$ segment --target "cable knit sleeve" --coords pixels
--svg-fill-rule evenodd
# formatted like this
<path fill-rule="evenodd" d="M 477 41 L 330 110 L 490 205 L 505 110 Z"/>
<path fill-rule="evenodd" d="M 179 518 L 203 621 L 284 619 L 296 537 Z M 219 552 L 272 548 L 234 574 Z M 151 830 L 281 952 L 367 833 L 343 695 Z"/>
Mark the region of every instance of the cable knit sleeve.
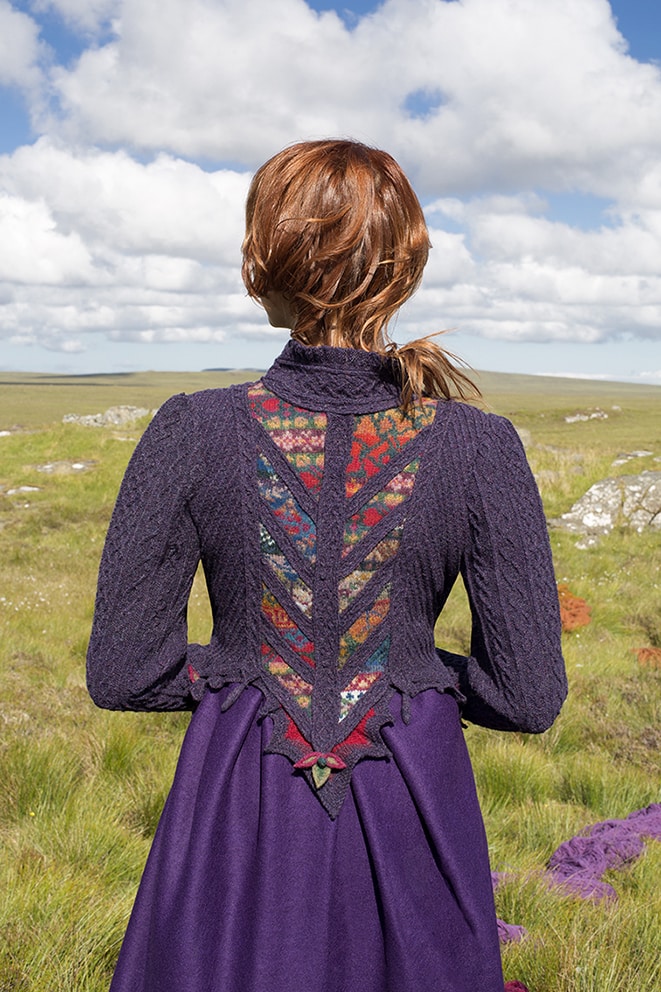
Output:
<path fill-rule="evenodd" d="M 467 659 L 441 651 L 442 660 L 458 673 L 460 686 L 467 699 L 463 715 L 472 722 L 497 729 L 539 733 L 548 728 L 558 714 L 567 692 L 565 669 L 561 651 L 558 597 L 545 519 L 538 491 L 519 439 L 512 425 L 501 417 L 489 416 L 475 454 L 468 484 L 469 545 L 464 554 L 462 572 L 473 615 L 471 656 Z"/>
<path fill-rule="evenodd" d="M 194 428 L 187 398 L 183 394 L 170 399 L 157 413 L 135 450 L 124 477 L 109 528 L 101 561 L 93 627 L 87 657 L 87 684 L 95 704 L 110 709 L 145 710 L 185 709 L 191 705 L 189 663 L 199 672 L 204 666 L 204 646 L 187 644 L 187 602 L 200 555 L 198 535 L 187 504 L 193 481 L 195 443 L 198 433 Z"/>

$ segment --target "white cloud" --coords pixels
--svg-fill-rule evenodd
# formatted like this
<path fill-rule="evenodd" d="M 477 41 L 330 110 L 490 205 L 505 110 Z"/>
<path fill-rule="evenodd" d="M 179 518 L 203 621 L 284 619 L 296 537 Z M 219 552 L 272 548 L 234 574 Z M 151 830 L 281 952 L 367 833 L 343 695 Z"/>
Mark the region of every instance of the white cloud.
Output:
<path fill-rule="evenodd" d="M 149 164 L 139 163 L 123 152 L 102 152 L 92 149 L 74 151 L 44 139 L 0 159 L 0 296 L 0 337 L 44 340 L 48 347 L 62 347 L 62 342 L 82 333 L 103 331 L 116 339 L 170 340 L 223 340 L 228 326 L 240 334 L 245 323 L 249 334 L 258 316 L 255 305 L 247 299 L 240 277 L 240 249 L 248 174 L 222 170 L 209 174 L 196 165 L 164 155 Z"/>
<path fill-rule="evenodd" d="M 629 58 L 605 0 L 465 0 L 461 3 L 390 0 L 350 32 L 333 12 L 318 16 L 301 0 L 132 0 L 122 5 L 114 42 L 86 52 L 74 68 L 57 68 L 52 79 L 67 120 L 61 125 L 67 135 L 143 149 L 167 149 L 176 154 L 257 164 L 273 151 L 297 138 L 348 133 L 388 147 L 404 162 L 426 192 L 470 191 L 485 185 L 511 189 L 541 184 L 555 189 L 581 188 L 611 197 L 614 186 L 624 190 L 641 181 L 660 150 L 661 71 Z M 407 97 L 419 91 L 439 94 L 440 107 L 420 119 L 405 111 Z"/>
<path fill-rule="evenodd" d="M 418 332 L 437 313 L 447 326 L 455 326 L 468 333 L 511 340 L 599 342 L 625 336 L 654 339 L 661 337 L 661 229 L 651 222 L 657 218 L 644 213 L 598 230 L 584 231 L 544 217 L 544 201 L 538 196 L 478 197 L 471 201 L 440 200 L 428 207 L 431 220 L 446 219 L 465 228 L 462 234 L 449 235 L 431 228 L 433 248 L 424 285 L 408 311 Z M 448 265 L 448 278 L 444 278 L 443 267 Z"/>
<path fill-rule="evenodd" d="M 243 212 L 249 174 L 225 170 L 209 173 L 194 164 L 163 155 L 146 165 L 136 161 L 124 152 L 101 152 L 95 149 L 72 149 L 42 138 L 36 145 L 20 148 L 11 156 L 0 157 L 0 180 L 6 188 L 32 199 L 46 198 L 60 225 L 66 229 L 73 227 L 87 240 L 100 245 L 108 244 L 118 251 L 129 254 L 157 254 L 180 255 L 211 263 L 236 263 L 243 234 Z"/>
<path fill-rule="evenodd" d="M 41 202 L 32 202 L 0 193 L 0 281 L 11 283 L 59 284 L 63 283 L 80 284 L 92 281 L 93 277 L 89 254 L 77 232 L 64 234 L 56 230 L 56 225 L 46 205 Z"/>
<path fill-rule="evenodd" d="M 93 35 L 112 21 L 112 41 L 99 34 L 75 64 L 48 67 L 34 21 L 0 0 L 0 62 L 10 83 L 32 88 L 34 115 L 46 132 L 38 142 L 0 158 L 0 337 L 66 351 L 83 348 L 89 335 L 148 342 L 227 342 L 236 338 L 279 339 L 243 290 L 239 273 L 244 201 L 251 168 L 293 139 L 344 133 L 386 147 L 397 156 L 425 195 L 437 197 L 427 208 L 434 247 L 422 288 L 397 324 L 401 337 L 451 327 L 485 337 L 528 341 L 604 341 L 628 335 L 644 340 L 661 336 L 661 71 L 630 58 L 605 0 L 388 0 L 351 32 L 335 13 L 316 14 L 301 0 L 36 0 L 30 10 L 56 10 L 76 31 Z M 588 230 L 555 220 L 543 194 L 561 190 L 589 192 L 610 204 L 601 228 Z M 49 72 L 50 111 L 38 86 L 40 71 Z M 429 110 L 416 117 L 410 95 L 426 95 Z M 194 159 L 237 164 L 207 172 Z M 12 56 L 2 61 L 3 44 Z"/>
<path fill-rule="evenodd" d="M 43 139 L 0 160 L 0 313 L 0 336 L 42 341 L 51 349 L 101 331 L 113 340 L 196 343 L 273 335 L 255 304 L 246 299 L 239 272 L 244 202 L 249 174 L 225 170 L 209 173 L 193 164 L 164 154 L 151 163 L 139 163 L 124 152 L 73 151 Z M 465 201 L 443 200 L 430 205 L 432 251 L 422 288 L 398 321 L 399 337 L 451 327 L 486 337 L 514 340 L 599 341 L 625 334 L 654 339 L 661 324 L 661 232 L 644 213 L 596 231 L 582 231 L 548 219 L 540 196 L 496 196 Z M 443 217 L 463 229 L 455 232 L 442 229 Z"/>
<path fill-rule="evenodd" d="M 33 89 L 41 78 L 38 63 L 43 54 L 43 49 L 38 39 L 39 28 L 27 14 L 16 10 L 5 0 L 0 0 L 0 86 L 15 86 L 25 89 Z"/>
<path fill-rule="evenodd" d="M 71 71 L 60 68 L 53 73 L 53 82 L 70 122 L 66 134 L 84 134 L 93 141 L 125 142 L 140 149 L 168 149 L 182 155 L 255 162 L 294 137 L 300 128 L 325 129 L 324 111 L 314 98 L 319 95 L 327 106 L 326 122 L 334 121 L 337 92 L 325 90 L 332 47 L 341 48 L 345 30 L 336 15 L 316 16 L 302 0 L 281 0 L 276 4 L 262 0 L 226 0 L 214 3 L 203 0 L 133 0 L 124 3 L 117 23 L 118 39 L 100 48 L 87 51 Z"/>

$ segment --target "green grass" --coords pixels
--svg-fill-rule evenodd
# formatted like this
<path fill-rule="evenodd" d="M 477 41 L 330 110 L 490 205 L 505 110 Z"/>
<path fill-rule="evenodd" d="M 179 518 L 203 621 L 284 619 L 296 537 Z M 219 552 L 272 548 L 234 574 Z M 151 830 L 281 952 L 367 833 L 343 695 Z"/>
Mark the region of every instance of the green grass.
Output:
<path fill-rule="evenodd" d="M 113 430 L 60 424 L 63 413 L 94 413 L 121 402 L 154 409 L 170 394 L 223 384 L 243 376 L 210 373 L 62 378 L 19 374 L 0 376 L 0 429 L 23 428 L 0 443 L 0 992 L 101 992 L 107 988 L 140 875 L 175 766 L 188 716 L 107 713 L 94 708 L 84 687 L 84 658 L 92 615 L 96 573 L 105 530 L 124 467 L 144 424 Z M 602 819 L 623 816 L 661 798 L 661 672 L 639 667 L 634 649 L 661 644 L 661 534 L 618 531 L 587 550 L 578 550 L 571 534 L 552 532 L 557 575 L 592 606 L 592 624 L 564 637 L 571 694 L 555 727 L 540 737 L 498 734 L 470 726 L 466 732 L 484 813 L 494 869 L 510 873 L 496 897 L 500 917 L 528 928 L 527 940 L 504 948 L 505 977 L 523 979 L 533 992 L 657 992 L 661 985 L 661 843 L 650 842 L 643 857 L 607 878 L 619 894 L 616 903 L 589 903 L 548 888 L 540 875 L 551 852 L 574 833 Z M 611 468 L 619 452 L 645 448 L 661 456 L 661 389 L 487 374 L 481 377 L 487 405 L 530 433 L 529 457 L 540 484 L 548 517 L 558 516 L 599 477 L 659 467 L 651 457 Z M 438 631 L 439 641 L 451 650 L 466 651 L 470 619 L 462 589 L 455 589 Z M 190 615 L 192 639 L 206 640 L 211 625 L 201 576 L 194 584 Z M 85 472 L 47 476 L 36 467 L 55 460 L 93 463 Z M 609 419 L 566 424 L 565 415 L 599 407 Z M 5 494 L 21 486 L 39 487 L 38 491 Z"/>

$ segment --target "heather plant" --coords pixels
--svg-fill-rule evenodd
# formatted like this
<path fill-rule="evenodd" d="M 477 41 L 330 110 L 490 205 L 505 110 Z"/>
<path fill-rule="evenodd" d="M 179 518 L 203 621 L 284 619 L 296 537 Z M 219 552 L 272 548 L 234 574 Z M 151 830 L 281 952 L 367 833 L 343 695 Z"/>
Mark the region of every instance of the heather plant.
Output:
<path fill-rule="evenodd" d="M 135 892 L 172 777 L 188 715 L 111 713 L 94 708 L 84 686 L 84 657 L 92 617 L 96 572 L 106 527 L 122 473 L 146 420 L 123 428 L 92 428 L 60 423 L 63 413 L 94 413 L 123 402 L 153 410 L 171 393 L 225 384 L 229 374 L 76 377 L 3 376 L 0 409 L 0 441 L 0 992 L 101 992 L 107 988 Z M 661 669 L 640 662 L 640 649 L 661 647 L 661 530 L 638 533 L 623 527 L 583 550 L 569 533 L 550 531 L 558 580 L 590 606 L 590 623 L 563 634 L 571 691 L 559 720 L 545 735 L 501 734 L 470 726 L 466 730 L 487 829 L 493 868 L 505 876 L 495 895 L 500 918 L 527 928 L 527 938 L 503 949 L 505 977 L 524 980 L 532 992 L 656 992 L 661 986 L 661 886 L 661 843 L 650 839 L 643 855 L 606 877 L 618 899 L 594 903 L 548 885 L 544 870 L 551 854 L 564 841 L 600 820 L 622 817 L 661 799 Z M 661 449 L 661 395 L 658 388 L 484 375 L 482 385 L 489 408 L 509 416 L 522 431 L 549 518 L 558 517 L 600 477 L 657 468 Z M 438 642 L 451 650 L 467 652 L 471 636 L 465 592 L 458 584 L 438 627 Z M 211 626 L 201 573 L 194 584 L 189 617 L 192 639 L 207 640 Z M 653 454 L 612 466 L 622 452 L 649 450 Z M 565 417 L 598 411 L 609 416 L 569 422 Z M 39 471 L 58 462 L 58 471 Z"/>

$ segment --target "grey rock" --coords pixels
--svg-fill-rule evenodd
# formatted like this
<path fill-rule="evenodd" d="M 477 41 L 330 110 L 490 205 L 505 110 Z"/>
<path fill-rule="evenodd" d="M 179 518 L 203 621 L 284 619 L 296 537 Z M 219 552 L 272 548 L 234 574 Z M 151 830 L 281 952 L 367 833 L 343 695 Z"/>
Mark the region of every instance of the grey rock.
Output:
<path fill-rule="evenodd" d="M 597 409 L 588 413 L 577 412 L 576 414 L 565 416 L 564 421 L 568 423 L 582 422 L 596 419 L 601 420 L 608 419 L 608 414 L 600 409 Z"/>
<path fill-rule="evenodd" d="M 36 492 L 41 490 L 41 487 L 27 485 L 23 485 L 15 488 L 10 488 L 5 491 L 5 495 L 10 496 L 23 493 L 30 492 Z"/>
<path fill-rule="evenodd" d="M 65 414 L 62 423 L 74 423 L 84 426 L 100 427 L 109 426 L 125 426 L 151 413 L 148 409 L 125 405 L 111 407 L 103 413 L 89 415 Z"/>
<path fill-rule="evenodd" d="M 612 463 L 613 466 L 618 466 L 626 463 L 631 460 L 638 458 L 643 458 L 651 456 L 655 453 L 649 450 L 637 450 L 630 452 L 621 452 Z"/>
<path fill-rule="evenodd" d="M 616 526 L 625 525 L 641 532 L 647 528 L 661 529 L 661 471 L 645 471 L 637 475 L 624 475 L 605 479 L 594 484 L 561 518 L 551 521 L 553 526 L 581 536 L 582 540 L 576 547 L 587 547 L 594 544 Z"/>
<path fill-rule="evenodd" d="M 93 460 L 83 461 L 58 460 L 52 462 L 34 466 L 37 471 L 42 473 L 62 475 L 63 474 L 73 474 L 85 471 L 93 467 L 97 463 Z"/>

